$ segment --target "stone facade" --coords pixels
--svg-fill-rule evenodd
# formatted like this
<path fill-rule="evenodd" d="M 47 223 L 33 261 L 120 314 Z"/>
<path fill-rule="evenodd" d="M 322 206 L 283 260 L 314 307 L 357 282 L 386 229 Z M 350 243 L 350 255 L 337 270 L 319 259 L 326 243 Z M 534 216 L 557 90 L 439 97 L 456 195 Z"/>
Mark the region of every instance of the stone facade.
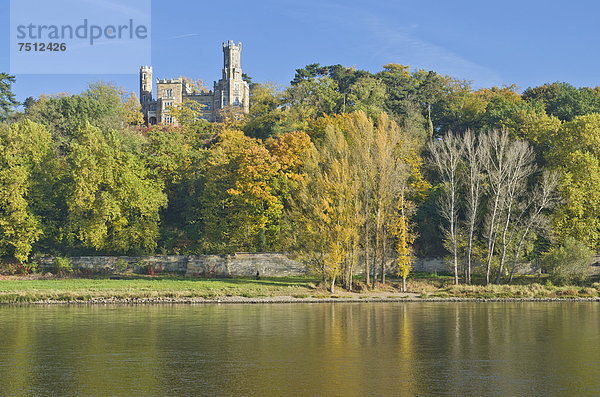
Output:
<path fill-rule="evenodd" d="M 156 98 L 153 97 L 153 70 L 151 66 L 141 66 L 140 71 L 140 104 L 147 124 L 155 124 L 159 123 L 177 125 L 177 121 L 169 115 L 168 107 L 190 100 L 195 101 L 202 105 L 202 114 L 205 119 L 211 122 L 218 121 L 222 110 L 231 107 L 247 114 L 249 110 L 249 85 L 242 79 L 241 58 L 241 42 L 235 45 L 233 41 L 223 44 L 224 65 L 221 79 L 213 84 L 213 90 L 206 92 L 200 92 L 189 86 L 183 78 L 171 79 L 156 79 Z"/>

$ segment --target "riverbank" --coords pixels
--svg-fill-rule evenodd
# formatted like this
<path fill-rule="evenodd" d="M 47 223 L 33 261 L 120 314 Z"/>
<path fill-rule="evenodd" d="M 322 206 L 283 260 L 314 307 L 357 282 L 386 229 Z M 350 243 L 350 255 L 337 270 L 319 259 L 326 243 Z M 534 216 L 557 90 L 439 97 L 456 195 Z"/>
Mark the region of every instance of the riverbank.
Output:
<path fill-rule="evenodd" d="M 307 304 L 332 303 L 395 303 L 399 302 L 410 303 L 426 302 L 449 303 L 472 302 L 484 303 L 489 302 L 547 302 L 600 302 L 600 298 L 494 298 L 490 299 L 484 298 L 422 298 L 418 297 L 384 298 L 372 297 L 350 298 L 299 298 L 280 296 L 282 297 L 253 298 L 235 297 L 227 297 L 215 299 L 195 298 L 136 298 L 126 299 L 104 298 L 95 298 L 88 300 L 55 300 L 20 302 L 0 302 L 0 306 L 7 305 L 145 305 L 168 304 L 185 304 L 189 305 L 208 304 Z"/>
<path fill-rule="evenodd" d="M 154 277 L 137 275 L 89 278 L 61 278 L 49 274 L 22 277 L 12 276 L 0 277 L 0 304 L 49 303 L 134 304 L 170 303 L 264 303 L 328 302 L 453 301 L 571 301 L 575 300 L 590 301 L 600 301 L 600 283 L 593 283 L 587 286 L 569 286 L 557 287 L 542 278 L 523 278 L 518 280 L 519 285 L 453 286 L 451 278 L 442 276 L 418 275 L 407 283 L 408 292 L 400 292 L 398 280 L 391 280 L 375 289 L 368 289 L 359 281 L 355 284 L 356 290 L 350 292 L 339 288 L 333 294 L 321 287 L 318 279 L 293 277 L 251 279 L 247 278 L 229 278 L 221 279 L 191 278 L 169 275 L 163 275 Z"/>

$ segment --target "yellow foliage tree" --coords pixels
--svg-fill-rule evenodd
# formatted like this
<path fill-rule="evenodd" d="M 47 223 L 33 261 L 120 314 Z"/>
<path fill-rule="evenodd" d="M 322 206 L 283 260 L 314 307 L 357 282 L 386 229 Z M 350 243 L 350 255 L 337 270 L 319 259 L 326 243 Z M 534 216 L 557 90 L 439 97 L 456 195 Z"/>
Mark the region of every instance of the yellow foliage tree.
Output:
<path fill-rule="evenodd" d="M 127 124 L 132 125 L 140 125 L 144 123 L 144 119 L 143 115 L 141 111 L 141 106 L 137 97 L 133 91 L 123 103 L 124 117 Z"/>
<path fill-rule="evenodd" d="M 395 248 L 397 257 L 395 261 L 398 268 L 398 276 L 402 278 L 403 282 L 401 291 L 406 292 L 406 280 L 412 269 L 413 260 L 412 249 L 412 245 L 414 241 L 414 235 L 410 232 L 409 223 L 407 217 L 407 202 L 405 201 L 404 192 L 402 192 L 397 204 L 397 216 L 393 219 L 391 227 L 392 234 L 395 238 Z"/>

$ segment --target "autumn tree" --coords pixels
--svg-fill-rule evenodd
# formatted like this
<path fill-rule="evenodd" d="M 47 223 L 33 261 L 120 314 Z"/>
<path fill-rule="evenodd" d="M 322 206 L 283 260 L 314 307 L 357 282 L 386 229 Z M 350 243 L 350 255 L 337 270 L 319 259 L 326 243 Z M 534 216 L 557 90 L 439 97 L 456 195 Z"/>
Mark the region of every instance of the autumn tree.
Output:
<path fill-rule="evenodd" d="M 230 215 L 232 223 L 231 240 L 234 246 L 249 250 L 264 251 L 267 247 L 267 241 L 272 243 L 279 237 L 279 221 L 282 215 L 283 205 L 281 198 L 277 196 L 274 187 L 274 183 L 279 173 L 281 166 L 263 145 L 253 145 L 243 150 L 238 160 L 237 168 L 234 176 L 236 184 L 226 192 L 234 197 L 235 212 Z"/>
<path fill-rule="evenodd" d="M 360 224 L 355 215 L 357 197 L 359 193 L 359 181 L 351 164 L 351 148 L 342 130 L 330 125 L 326 130 L 324 139 L 318 148 L 313 146 L 305 164 L 306 177 L 302 181 L 298 191 L 297 197 L 294 201 L 294 212 L 305 231 L 304 242 L 316 268 L 327 282 L 331 292 L 334 291 L 336 280 L 346 262 L 352 260 L 351 252 Z"/>
<path fill-rule="evenodd" d="M 129 125 L 140 125 L 144 123 L 144 118 L 141 110 L 141 106 L 137 97 L 133 91 L 130 95 L 124 95 L 123 109 L 124 113 L 125 122 Z"/>
<path fill-rule="evenodd" d="M 405 201 L 405 189 L 403 188 L 400 194 L 397 205 L 397 212 L 392 219 L 391 226 L 391 230 L 395 240 L 395 244 L 396 258 L 395 262 L 398 268 L 398 276 L 402 278 L 402 291 L 406 293 L 406 280 L 412 268 L 413 258 L 412 245 L 414 241 L 414 234 L 411 232 L 408 217 L 408 213 L 410 209 L 410 204 Z"/>

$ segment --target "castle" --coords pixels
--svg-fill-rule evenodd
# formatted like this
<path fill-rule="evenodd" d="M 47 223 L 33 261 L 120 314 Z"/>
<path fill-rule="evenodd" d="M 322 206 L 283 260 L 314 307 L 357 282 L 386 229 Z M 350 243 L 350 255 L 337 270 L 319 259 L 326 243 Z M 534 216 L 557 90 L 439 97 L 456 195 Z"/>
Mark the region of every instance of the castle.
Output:
<path fill-rule="evenodd" d="M 249 86 L 242 78 L 242 70 L 240 65 L 241 42 L 236 45 L 231 39 L 227 44 L 223 42 L 224 66 L 222 72 L 222 77 L 218 82 L 214 82 L 214 87 L 212 91 L 205 92 L 192 88 L 183 78 L 171 79 L 157 79 L 156 86 L 156 99 L 153 98 L 153 84 L 152 75 L 153 71 L 151 66 L 141 66 L 140 71 L 140 103 L 145 120 L 149 124 L 155 124 L 159 123 L 177 125 L 177 121 L 168 113 L 168 107 L 181 103 L 185 100 L 192 100 L 201 104 L 202 117 L 208 121 L 212 122 L 220 120 L 220 110 L 232 106 L 247 114 L 249 110 Z"/>

